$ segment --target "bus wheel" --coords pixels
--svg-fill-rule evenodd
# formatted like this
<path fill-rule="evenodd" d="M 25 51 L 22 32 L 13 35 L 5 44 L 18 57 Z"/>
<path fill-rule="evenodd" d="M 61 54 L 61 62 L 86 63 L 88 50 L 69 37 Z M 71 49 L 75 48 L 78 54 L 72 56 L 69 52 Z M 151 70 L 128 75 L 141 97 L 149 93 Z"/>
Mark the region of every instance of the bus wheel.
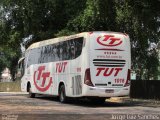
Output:
<path fill-rule="evenodd" d="M 59 101 L 62 103 L 66 103 L 67 101 L 67 99 L 65 91 L 65 86 L 63 85 L 61 85 L 59 91 Z"/>
<path fill-rule="evenodd" d="M 29 89 L 28 93 L 29 91 L 29 98 L 35 98 L 35 93 L 32 93 L 31 85 L 29 85 L 28 91 Z"/>

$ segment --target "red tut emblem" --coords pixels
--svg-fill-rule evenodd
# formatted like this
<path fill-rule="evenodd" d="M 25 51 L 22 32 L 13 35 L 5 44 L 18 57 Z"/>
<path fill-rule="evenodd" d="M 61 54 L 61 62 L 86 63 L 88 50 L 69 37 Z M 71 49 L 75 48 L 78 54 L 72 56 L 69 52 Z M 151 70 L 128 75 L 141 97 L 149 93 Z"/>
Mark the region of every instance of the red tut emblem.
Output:
<path fill-rule="evenodd" d="M 118 75 L 121 70 L 122 72 L 122 68 L 97 68 L 97 72 L 96 76 L 100 76 L 101 74 L 106 77 L 113 75 L 116 76 Z"/>
<path fill-rule="evenodd" d="M 100 36 L 97 38 L 97 42 L 101 45 L 106 46 L 111 46 L 109 47 L 116 46 L 117 46 L 121 44 L 122 42 L 123 41 L 119 38 L 117 38 L 113 35 L 103 35 L 105 36 Z"/>
<path fill-rule="evenodd" d="M 51 85 L 52 81 L 52 77 L 50 77 L 50 72 L 44 72 L 45 68 L 45 66 L 40 66 L 37 71 L 34 72 L 34 79 L 33 77 L 35 86 L 39 91 L 43 92 L 47 90 L 48 90 Z M 35 81 L 39 80 L 37 81 L 42 80 L 41 85 L 37 84 L 37 82 Z M 46 83 L 49 83 L 47 85 L 45 84 L 48 79 L 50 81 Z M 36 77 L 37 75 L 37 79 Z"/>

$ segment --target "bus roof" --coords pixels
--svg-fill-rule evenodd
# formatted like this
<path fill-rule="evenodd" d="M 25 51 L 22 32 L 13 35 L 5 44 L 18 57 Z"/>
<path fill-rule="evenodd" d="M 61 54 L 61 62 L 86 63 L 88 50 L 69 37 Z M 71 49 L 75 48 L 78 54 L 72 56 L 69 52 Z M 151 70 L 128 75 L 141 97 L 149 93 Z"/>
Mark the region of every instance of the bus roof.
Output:
<path fill-rule="evenodd" d="M 45 46 L 51 44 L 57 43 L 61 41 L 65 41 L 69 39 L 80 37 L 84 36 L 86 33 L 89 33 L 87 32 L 82 32 L 84 33 L 74 34 L 76 35 L 64 36 L 56 38 L 52 38 L 50 39 L 37 42 L 30 45 L 27 50 L 40 47 L 41 46 Z"/>
<path fill-rule="evenodd" d="M 94 31 L 90 32 L 83 32 L 78 34 L 68 36 L 64 36 L 56 38 L 52 38 L 50 39 L 37 42 L 30 45 L 27 50 L 34 49 L 32 48 L 37 48 L 43 46 L 45 46 L 51 44 L 57 43 L 61 41 L 65 41 L 73 38 L 82 37 L 88 34 L 89 33 L 89 34 L 96 33 L 101 33 L 105 32 L 115 34 L 120 34 L 127 35 L 127 34 L 119 32 L 105 31 Z"/>

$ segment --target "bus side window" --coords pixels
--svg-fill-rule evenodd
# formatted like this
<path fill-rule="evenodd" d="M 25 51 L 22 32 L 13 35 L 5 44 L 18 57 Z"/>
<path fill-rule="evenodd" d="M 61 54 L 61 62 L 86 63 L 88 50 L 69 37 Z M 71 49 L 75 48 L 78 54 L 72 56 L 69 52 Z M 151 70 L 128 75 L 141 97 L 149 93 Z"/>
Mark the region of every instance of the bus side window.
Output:
<path fill-rule="evenodd" d="M 71 42 L 70 51 L 71 49 L 71 59 L 75 59 L 76 57 L 76 48 L 74 38 Z"/>
<path fill-rule="evenodd" d="M 25 59 L 22 59 L 18 64 L 18 65 L 17 77 L 22 77 L 24 74 L 24 69 L 25 71 L 24 64 Z"/>
<path fill-rule="evenodd" d="M 82 51 L 83 45 L 83 38 L 76 38 L 79 39 L 75 41 L 76 47 L 76 53 L 75 51 L 76 55 L 75 57 L 76 57 L 80 56 Z"/>
<path fill-rule="evenodd" d="M 63 41 L 63 49 L 62 56 L 62 60 L 68 60 L 68 55 L 69 57 L 68 52 L 69 54 L 67 43 L 69 41 L 65 41 L 64 43 Z"/>
<path fill-rule="evenodd" d="M 76 38 L 69 41 L 69 59 L 74 59 L 80 56 L 82 51 L 83 45 L 83 39 L 81 36 L 80 38 Z"/>
<path fill-rule="evenodd" d="M 63 42 L 59 44 L 59 60 L 63 60 L 63 53 L 64 49 Z"/>

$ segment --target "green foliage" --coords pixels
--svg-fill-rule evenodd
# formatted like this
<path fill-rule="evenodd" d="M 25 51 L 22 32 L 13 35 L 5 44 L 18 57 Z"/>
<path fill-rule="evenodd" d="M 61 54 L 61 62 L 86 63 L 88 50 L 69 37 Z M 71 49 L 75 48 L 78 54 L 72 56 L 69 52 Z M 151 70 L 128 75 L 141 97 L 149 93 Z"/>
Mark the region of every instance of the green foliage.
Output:
<path fill-rule="evenodd" d="M 146 68 L 148 72 L 146 74 L 149 76 L 156 76 L 157 72 L 158 60 L 157 53 L 153 53 L 148 50 L 151 42 L 157 43 L 160 38 L 160 32 L 159 28 L 160 24 L 160 10 L 159 8 L 160 4 L 159 0 L 99 0 L 34 0 L 1 0 L 0 5 L 0 53 L 3 53 L 3 57 L 0 58 L 0 67 L 4 68 L 7 64 L 13 73 L 14 74 L 18 59 L 21 55 L 20 47 L 20 43 L 23 43 L 24 38 L 26 38 L 31 35 L 32 35 L 31 41 L 27 41 L 27 44 L 24 43 L 26 48 L 27 47 L 34 42 L 35 42 L 54 37 L 61 36 L 69 35 L 85 31 L 111 31 L 124 32 L 128 33 L 131 39 L 132 51 L 132 65 L 133 69 L 141 69 L 141 75 Z"/>
<path fill-rule="evenodd" d="M 116 11 L 117 15 L 116 19 L 117 21 L 118 27 L 125 32 L 127 32 L 130 36 L 132 43 L 132 63 L 133 69 L 140 69 L 141 75 L 142 75 L 144 70 L 147 69 L 148 72 L 146 72 L 147 76 L 157 76 L 158 59 L 158 55 L 156 54 L 150 54 L 151 51 L 148 50 L 151 42 L 157 43 L 159 40 L 160 34 L 158 28 L 159 30 L 159 27 L 160 21 L 158 20 L 160 16 L 159 12 L 160 10 L 158 7 L 160 5 L 160 1 L 156 0 L 154 2 L 150 0 L 142 0 L 144 1 L 137 0 L 135 1 L 127 0 L 125 1 L 121 1 L 117 2 L 116 8 L 117 12 Z"/>
<path fill-rule="evenodd" d="M 6 61 L 4 57 L 3 56 L 3 59 L 1 55 L 0 62 L 0 73 L 3 71 L 7 64 L 6 65 Z"/>
<path fill-rule="evenodd" d="M 57 37 L 66 36 L 69 35 L 67 36 L 71 35 L 76 34 L 76 32 L 70 31 L 68 29 L 64 29 L 60 31 L 56 34 L 54 35 Z"/>
<path fill-rule="evenodd" d="M 114 30 L 115 20 L 115 14 L 114 3 L 113 1 L 105 0 L 87 0 L 86 5 L 86 7 L 78 16 L 68 22 L 70 23 L 67 24 L 67 28 L 73 31 L 81 32 L 84 31 L 99 31 L 110 30 Z"/>

